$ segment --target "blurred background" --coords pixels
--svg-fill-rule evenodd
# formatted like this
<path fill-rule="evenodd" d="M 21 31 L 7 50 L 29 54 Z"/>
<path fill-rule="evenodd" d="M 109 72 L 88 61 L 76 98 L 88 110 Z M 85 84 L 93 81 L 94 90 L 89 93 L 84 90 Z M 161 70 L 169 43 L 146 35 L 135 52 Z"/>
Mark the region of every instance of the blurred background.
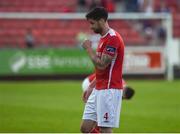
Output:
<path fill-rule="evenodd" d="M 125 51 L 125 59 L 124 63 L 123 76 L 129 85 L 135 88 L 136 92 L 135 96 L 132 100 L 123 102 L 121 127 L 114 132 L 180 132 L 180 106 L 179 102 L 180 86 L 180 19 L 180 0 L 65 0 L 0 0 L 0 132 L 78 132 L 84 105 L 81 99 L 81 81 L 87 76 L 92 73 L 94 69 L 92 64 L 86 53 L 81 47 L 83 40 L 89 38 L 93 43 L 93 48 L 96 49 L 100 36 L 91 32 L 84 15 L 91 9 L 96 6 L 104 6 L 109 12 L 109 24 L 122 35 L 126 46 Z"/>

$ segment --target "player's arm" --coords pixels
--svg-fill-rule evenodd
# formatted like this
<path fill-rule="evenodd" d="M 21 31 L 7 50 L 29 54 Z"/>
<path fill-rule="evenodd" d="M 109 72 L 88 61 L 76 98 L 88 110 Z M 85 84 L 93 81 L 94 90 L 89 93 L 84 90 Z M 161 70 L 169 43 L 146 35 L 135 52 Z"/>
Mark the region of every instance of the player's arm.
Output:
<path fill-rule="evenodd" d="M 91 42 L 88 40 L 87 40 L 83 43 L 83 47 L 87 52 L 89 56 L 96 68 L 103 70 L 104 69 L 110 64 L 113 58 L 114 57 L 107 54 L 105 54 L 103 53 L 101 58 L 98 57 L 91 47 Z"/>

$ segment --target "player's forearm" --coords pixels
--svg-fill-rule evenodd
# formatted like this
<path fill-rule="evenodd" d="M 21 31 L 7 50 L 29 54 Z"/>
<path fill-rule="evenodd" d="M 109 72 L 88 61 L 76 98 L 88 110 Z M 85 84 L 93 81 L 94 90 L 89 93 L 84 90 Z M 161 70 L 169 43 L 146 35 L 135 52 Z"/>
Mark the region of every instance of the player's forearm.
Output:
<path fill-rule="evenodd" d="M 96 68 L 101 69 L 105 69 L 106 67 L 106 66 L 103 61 L 99 58 L 91 48 L 87 49 L 86 50 L 89 56 Z"/>

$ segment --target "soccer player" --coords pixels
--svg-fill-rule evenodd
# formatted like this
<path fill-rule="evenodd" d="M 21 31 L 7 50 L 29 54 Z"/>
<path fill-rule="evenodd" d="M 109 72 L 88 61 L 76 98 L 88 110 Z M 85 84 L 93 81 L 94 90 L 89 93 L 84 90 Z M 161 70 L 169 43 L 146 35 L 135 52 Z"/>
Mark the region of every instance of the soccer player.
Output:
<path fill-rule="evenodd" d="M 121 36 L 116 31 L 109 27 L 107 19 L 108 19 L 108 13 L 105 8 L 101 7 L 96 7 L 86 14 L 87 21 L 89 22 L 91 29 L 96 33 L 100 33 L 101 37 L 98 47 L 95 53 L 91 47 L 91 40 L 85 40 L 82 45 L 82 46 L 86 51 L 94 65 L 95 69 L 96 79 L 93 80 L 89 86 L 86 92 L 84 92 L 83 99 L 86 103 L 83 115 L 83 118 L 81 126 L 81 132 L 85 133 L 89 133 L 97 125 L 100 129 L 100 133 L 112 133 L 112 129 L 115 127 L 119 127 L 119 123 L 120 113 L 122 98 L 123 91 L 122 78 L 122 69 L 124 53 L 124 44 Z"/>

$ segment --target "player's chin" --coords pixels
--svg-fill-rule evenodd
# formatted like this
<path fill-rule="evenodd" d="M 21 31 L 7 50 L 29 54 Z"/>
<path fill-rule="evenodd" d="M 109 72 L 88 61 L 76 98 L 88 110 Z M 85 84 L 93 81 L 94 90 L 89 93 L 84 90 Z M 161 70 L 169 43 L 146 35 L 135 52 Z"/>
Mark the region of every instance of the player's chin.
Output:
<path fill-rule="evenodd" d="M 100 32 L 101 31 L 97 29 L 93 29 L 94 33 L 99 34 Z"/>

